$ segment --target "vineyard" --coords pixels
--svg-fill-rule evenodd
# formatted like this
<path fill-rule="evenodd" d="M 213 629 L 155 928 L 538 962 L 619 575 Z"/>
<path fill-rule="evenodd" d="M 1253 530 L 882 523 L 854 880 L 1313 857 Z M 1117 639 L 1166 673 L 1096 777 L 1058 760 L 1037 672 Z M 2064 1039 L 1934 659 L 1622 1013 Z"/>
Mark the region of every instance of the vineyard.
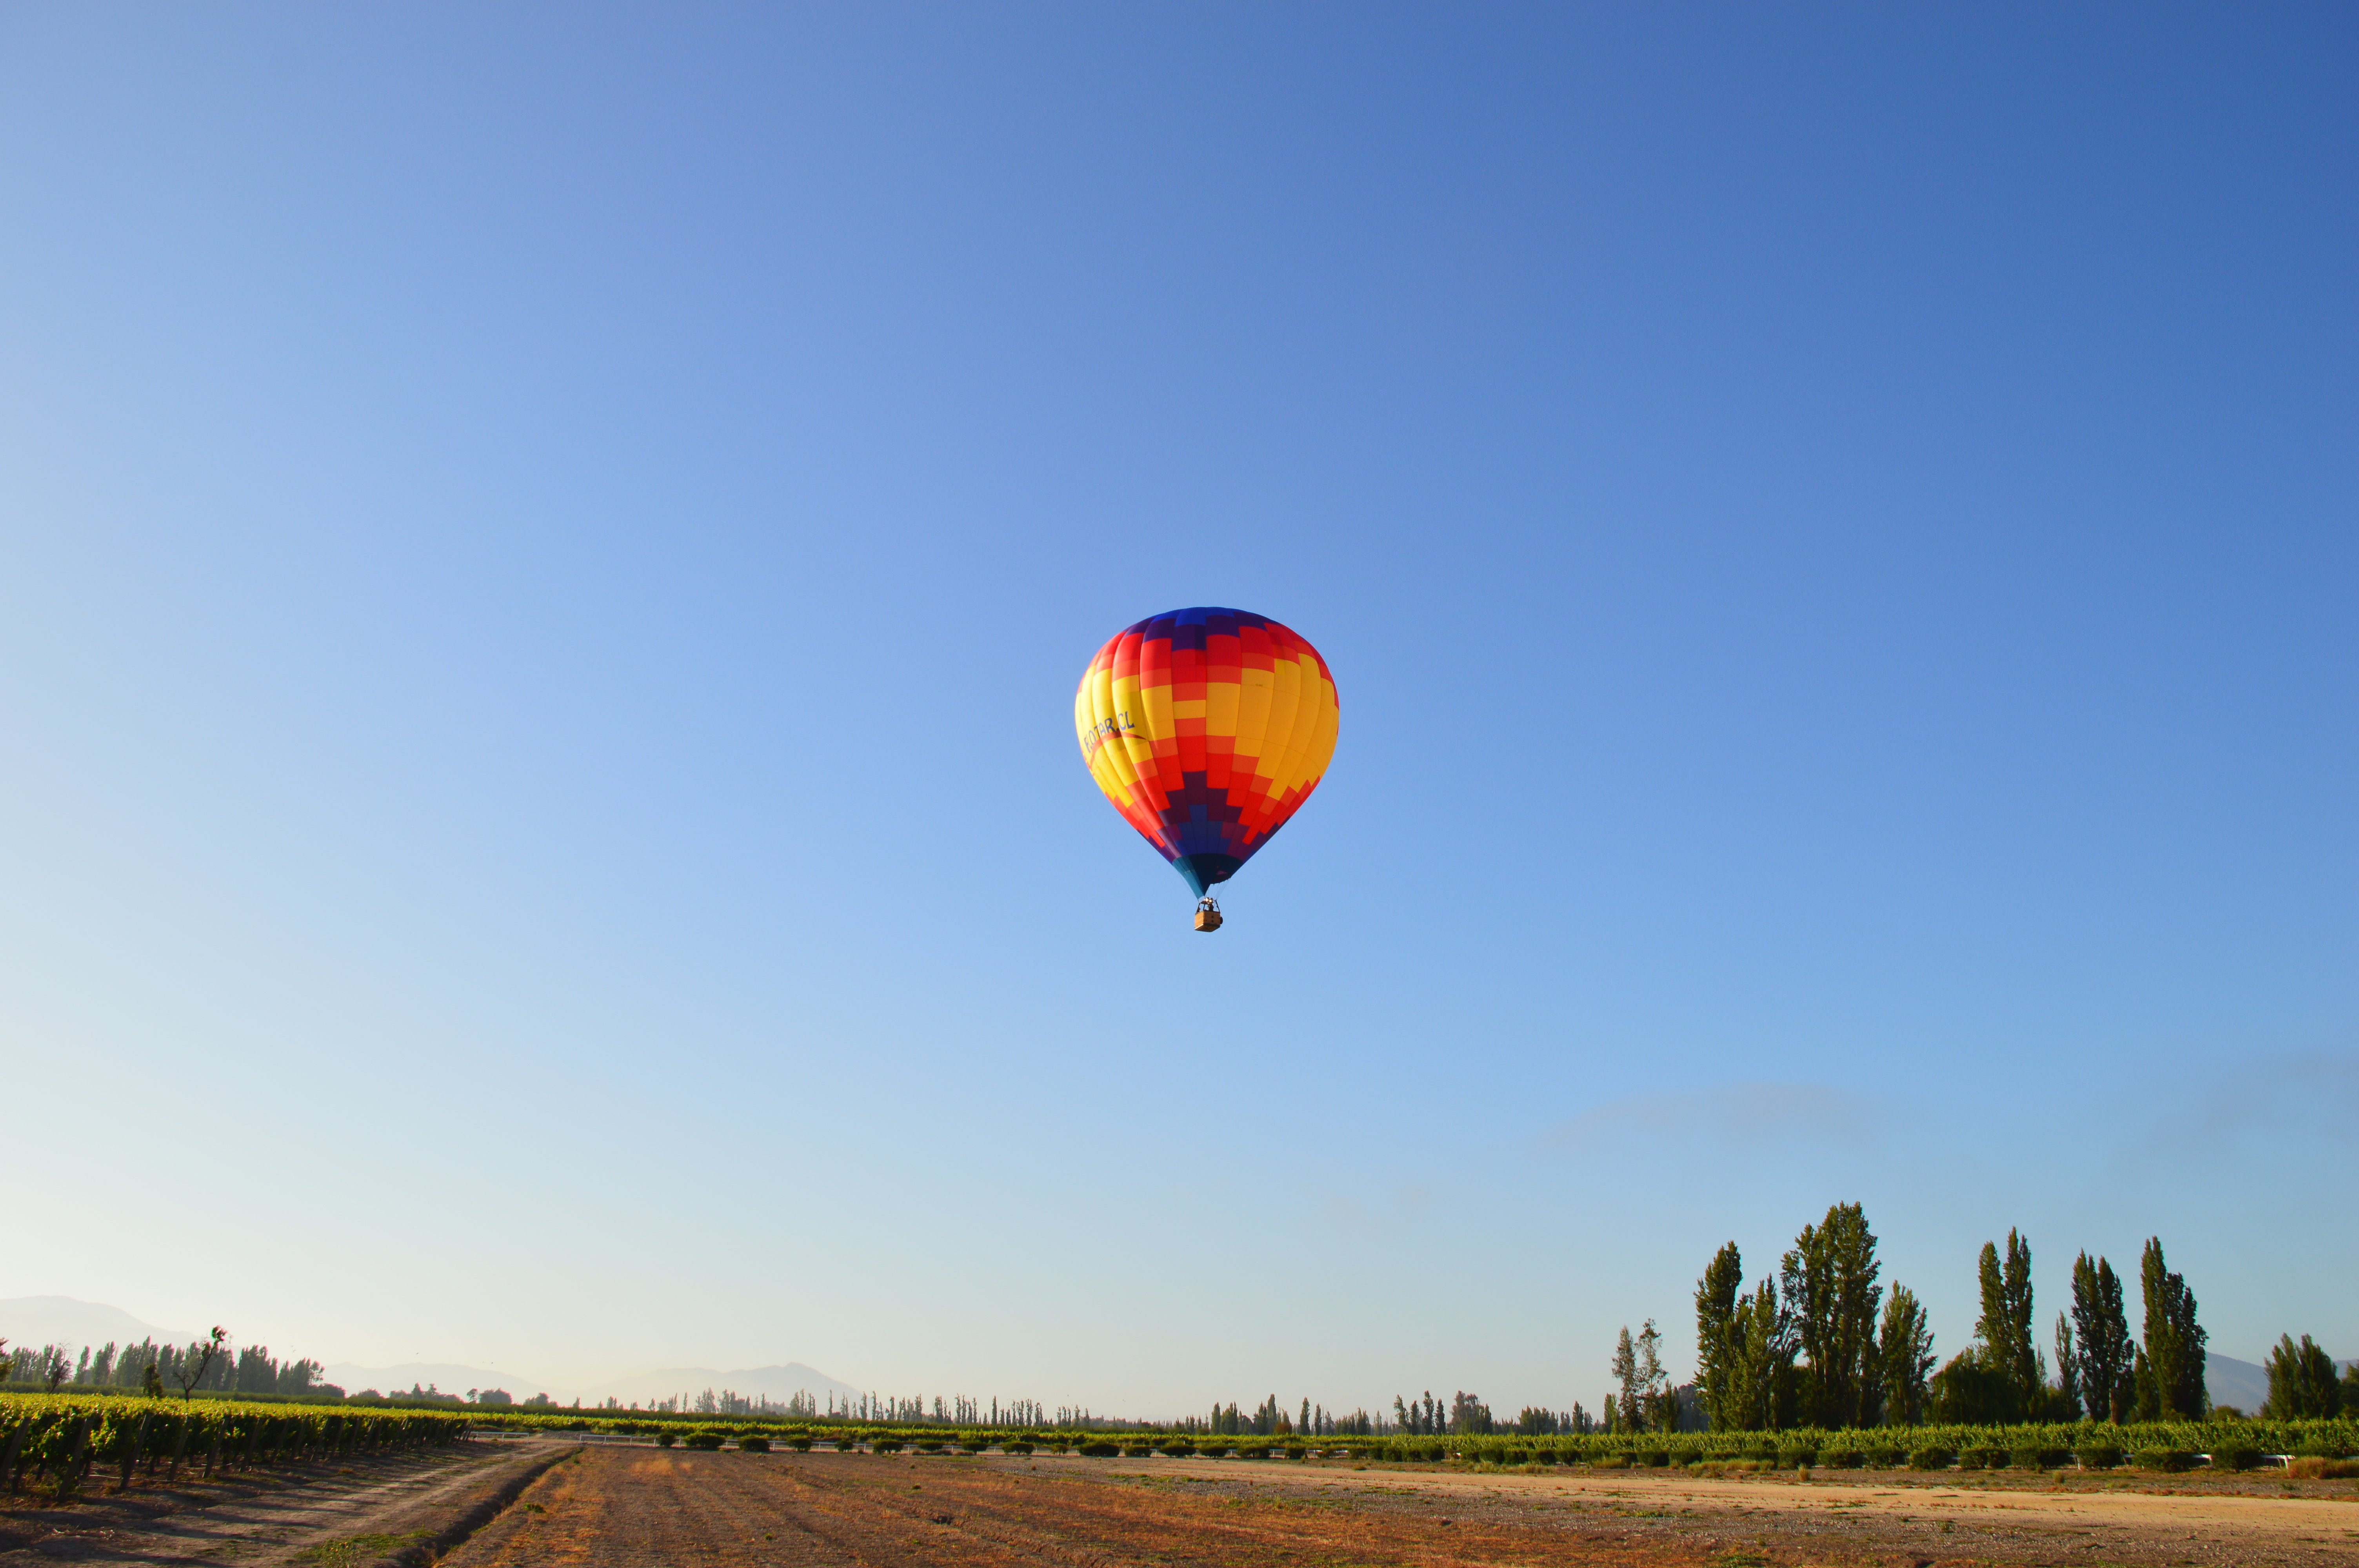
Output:
<path fill-rule="evenodd" d="M 708 1448 L 744 1439 L 807 1451 L 822 1444 L 843 1452 L 1070 1454 L 1103 1457 L 1184 1456 L 1625 1467 L 1744 1463 L 1788 1468 L 2111 1467 L 2189 1468 L 2206 1459 L 2223 1468 L 2244 1468 L 2278 1455 L 2340 1459 L 2359 1451 L 2359 1422 L 2351 1420 L 1925 1426 L 1829 1432 L 1706 1433 L 1535 1437 L 1506 1435 L 1323 1437 L 1223 1436 L 1198 1432 L 1110 1432 L 1090 1429 L 995 1429 L 737 1420 L 648 1420 L 631 1414 L 582 1411 L 501 1415 L 476 1422 L 478 1429 L 655 1435 L 657 1442 Z"/>
<path fill-rule="evenodd" d="M 206 1476 L 364 1453 L 375 1454 L 446 1444 L 466 1434 L 468 1420 L 454 1414 L 212 1400 L 198 1402 L 125 1394 L 0 1394 L 0 1494 L 14 1497 L 33 1484 L 58 1499 L 76 1497 L 95 1476 L 128 1486 L 135 1474 L 168 1478 L 190 1473 Z"/>

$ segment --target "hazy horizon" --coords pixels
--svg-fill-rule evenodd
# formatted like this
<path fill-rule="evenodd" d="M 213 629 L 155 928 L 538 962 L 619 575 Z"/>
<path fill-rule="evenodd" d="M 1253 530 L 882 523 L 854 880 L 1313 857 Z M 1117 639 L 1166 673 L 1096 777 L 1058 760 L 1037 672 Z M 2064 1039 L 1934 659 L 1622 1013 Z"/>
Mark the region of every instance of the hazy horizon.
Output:
<path fill-rule="evenodd" d="M 0 1297 L 59 1293 L 345 1364 L 536 1368 L 813 1366 L 860 1387 L 1175 1413 L 1269 1393 L 1349 1405 L 1427 1389 L 1594 1410 L 1617 1328 L 1657 1319 L 1685 1377 L 1696 1278 L 1732 1238 L 1755 1278 L 1835 1201 L 1858 1201 L 1949 1357 L 1972 1337 L 1977 1249 L 2018 1227 L 2032 1245 L 2042 1342 L 2083 1248 L 2126 1270 L 2158 1235 L 2221 1352 L 2255 1360 L 2286 1331 L 2359 1350 L 2359 1272 L 2340 1213 L 2359 1099 L 2359 732 L 2353 728 L 2359 17 L 2347 8 L 149 8 L 19 5 L 0 15 L 0 1011 L 9 1127 L 0 1174 L 26 1214 L 0 1259 Z M 1093 788 L 1072 737 L 1073 683 L 1117 628 L 1189 604 L 1236 605 L 1292 626 L 1334 671 L 1341 741 L 1317 795 L 1230 884 L 1219 934 L 1190 931 L 1188 891 Z"/>

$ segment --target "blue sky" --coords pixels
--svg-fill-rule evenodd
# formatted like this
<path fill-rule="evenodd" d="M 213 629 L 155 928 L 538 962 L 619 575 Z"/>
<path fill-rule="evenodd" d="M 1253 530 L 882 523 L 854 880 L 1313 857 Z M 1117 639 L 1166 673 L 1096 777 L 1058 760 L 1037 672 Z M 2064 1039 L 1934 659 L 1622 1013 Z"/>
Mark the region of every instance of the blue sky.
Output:
<path fill-rule="evenodd" d="M 2284 1330 L 2359 1346 L 2347 1160 L 2359 1112 L 2359 748 L 2354 748 L 2354 18 L 2346 7 L 11 8 L 0 24 L 0 1010 L 14 1210 L 0 1295 L 72 1294 L 331 1359 L 467 1361 L 579 1380 L 653 1365 L 807 1361 L 855 1384 L 1166 1414 L 1269 1393 L 1348 1408 L 1427 1389 L 1594 1409 L 1615 1328 L 1657 1316 L 1685 1370 L 1695 1277 L 1731 1238 L 1757 1270 L 1834 1200 L 1860 1200 L 1950 1354 L 1971 1335 L 1973 1251 L 2014 1225 L 2031 1238 L 2044 1325 L 2082 1247 L 2125 1260 L 2159 1233 L 2223 1352 L 2253 1359 Z M 1096 795 L 1074 749 L 1070 693 L 1094 647 L 1132 620 L 1199 602 L 1277 616 L 1321 648 L 1342 689 L 1342 742 L 1319 796 L 1226 891 L 1227 929 L 1196 936 L 1184 886 Z"/>

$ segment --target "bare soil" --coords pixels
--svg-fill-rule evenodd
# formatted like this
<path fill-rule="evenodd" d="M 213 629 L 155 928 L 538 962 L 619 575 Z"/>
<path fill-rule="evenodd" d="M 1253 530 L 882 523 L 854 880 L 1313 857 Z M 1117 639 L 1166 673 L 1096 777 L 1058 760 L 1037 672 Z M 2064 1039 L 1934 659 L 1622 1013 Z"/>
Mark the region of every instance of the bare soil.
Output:
<path fill-rule="evenodd" d="M 0 1568 L 62 1561 L 96 1563 L 317 1564 L 323 1568 L 356 1568 L 375 1563 L 423 1563 L 502 1511 L 532 1480 L 571 1450 L 567 1444 L 539 1444 L 526 1447 L 468 1444 L 417 1455 L 352 1459 L 331 1465 L 232 1474 L 212 1482 L 185 1474 L 179 1483 L 137 1479 L 129 1491 L 117 1491 L 114 1473 L 95 1467 L 85 1485 L 85 1500 L 60 1507 L 22 1494 L 0 1509 Z"/>
<path fill-rule="evenodd" d="M 690 1453 L 640 1447 L 590 1447 L 542 1476 L 512 1508 L 443 1560 L 452 1568 L 578 1563 L 638 1568 L 690 1564 L 877 1565 L 1090 1564 L 1265 1564 L 1281 1568 L 1375 1568 L 1572 1563 L 1641 1568 L 1991 1563 L 2307 1565 L 2359 1562 L 2359 1487 L 2347 1482 L 2057 1476 L 1919 1476 L 1877 1471 L 1716 1477 L 1652 1472 L 1487 1472 L 1274 1462 Z"/>

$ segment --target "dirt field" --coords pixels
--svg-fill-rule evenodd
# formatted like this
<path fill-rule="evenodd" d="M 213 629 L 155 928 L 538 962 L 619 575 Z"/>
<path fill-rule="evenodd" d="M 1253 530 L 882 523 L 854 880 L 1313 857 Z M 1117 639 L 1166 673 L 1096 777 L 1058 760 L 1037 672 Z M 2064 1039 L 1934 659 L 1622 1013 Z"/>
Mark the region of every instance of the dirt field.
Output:
<path fill-rule="evenodd" d="M 0 1513 L 0 1566 L 71 1562 L 95 1563 L 321 1564 L 322 1568 L 352 1568 L 397 1557 L 420 1563 L 501 1511 L 532 1479 L 571 1450 L 560 1444 L 537 1445 L 528 1452 L 474 1444 L 461 1450 L 416 1457 L 350 1460 L 342 1465 L 233 1476 L 214 1484 L 189 1477 L 177 1484 L 139 1483 L 128 1493 L 114 1493 L 113 1476 L 94 1471 L 84 1500 L 66 1507 L 34 1506 L 22 1495 Z"/>
<path fill-rule="evenodd" d="M 509 1568 L 558 1563 L 679 1568 L 688 1564 L 1260 1564 L 1301 1568 L 1554 1563 L 1735 1568 L 1823 1563 L 2305 1564 L 2359 1562 L 2359 1486 L 2243 1479 L 1956 1476 L 1950 1480 L 1859 1472 L 1718 1479 L 1654 1473 L 1494 1474 L 1238 1462 L 695 1454 L 640 1448 L 591 1448 L 551 1469 L 511 1509 L 445 1559 L 451 1568 Z"/>

